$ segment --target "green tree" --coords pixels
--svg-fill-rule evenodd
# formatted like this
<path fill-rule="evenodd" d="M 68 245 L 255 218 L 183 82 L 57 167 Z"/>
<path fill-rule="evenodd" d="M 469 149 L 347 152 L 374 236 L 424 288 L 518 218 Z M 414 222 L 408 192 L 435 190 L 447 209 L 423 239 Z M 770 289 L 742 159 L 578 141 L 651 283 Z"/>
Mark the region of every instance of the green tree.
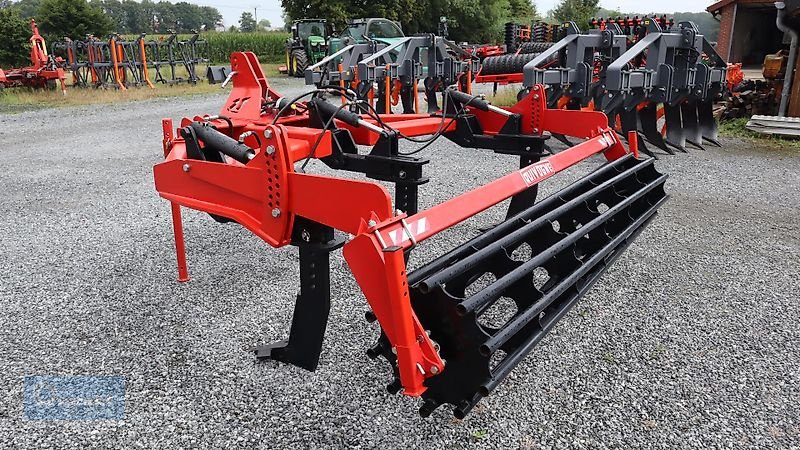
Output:
<path fill-rule="evenodd" d="M 257 24 L 252 13 L 246 11 L 241 14 L 239 21 L 239 27 L 240 31 L 245 32 L 252 32 L 256 31 Z"/>
<path fill-rule="evenodd" d="M 88 34 L 102 37 L 107 35 L 113 31 L 114 25 L 110 19 L 99 8 L 91 6 L 84 0 L 43 0 L 37 18 L 37 22 L 43 32 L 54 38 L 69 37 L 73 39 L 82 39 Z"/>
<path fill-rule="evenodd" d="M 128 27 L 126 10 L 123 7 L 121 2 L 117 0 L 91 0 L 90 5 L 101 10 L 106 17 L 108 17 L 113 24 L 112 31 L 122 33 L 127 33 L 132 31 Z"/>
<path fill-rule="evenodd" d="M 12 3 L 11 2 L 11 6 L 17 10 L 23 19 L 27 19 L 34 18 L 39 10 L 42 2 L 41 0 L 20 0 Z"/>
<path fill-rule="evenodd" d="M 2 8 L 0 11 L 0 41 L 0 67 L 18 67 L 24 65 L 29 65 L 28 41 L 31 33 L 30 26 L 26 20 L 22 18 L 19 12 L 16 8 Z"/>
<path fill-rule="evenodd" d="M 476 43 L 491 42 L 497 42 L 501 37 L 503 30 L 503 23 L 509 19 L 510 5 L 508 0 L 481 1 L 476 0 L 450 0 L 447 18 L 451 20 L 450 33 L 451 38 L 457 42 L 464 41 Z"/>
<path fill-rule="evenodd" d="M 154 5 L 150 0 L 145 0 L 140 3 L 133 0 L 123 0 L 121 4 L 121 9 L 124 15 L 124 21 L 126 30 L 131 33 L 150 33 L 154 31 L 153 27 Z"/>
<path fill-rule="evenodd" d="M 164 1 L 160 1 L 155 4 L 155 10 L 156 24 L 154 28 L 154 32 L 166 33 L 171 30 L 178 31 L 179 23 L 175 5 L 169 2 Z"/>
<path fill-rule="evenodd" d="M 572 21 L 576 23 L 582 30 L 588 29 L 590 20 L 597 12 L 599 8 L 599 0 L 561 0 L 559 4 L 551 11 L 552 16 L 557 22 L 562 23 Z"/>
<path fill-rule="evenodd" d="M 258 22 L 257 27 L 257 31 L 266 31 L 270 29 L 271 27 L 271 23 L 268 19 L 263 19 Z"/>
<path fill-rule="evenodd" d="M 205 6 L 200 8 L 201 24 L 201 29 L 208 31 L 212 31 L 223 24 L 222 20 L 222 16 L 217 9 L 212 7 Z"/>
<path fill-rule="evenodd" d="M 540 17 L 535 4 L 530 0 L 510 0 L 510 15 L 509 20 L 515 22 L 529 22 Z"/>
<path fill-rule="evenodd" d="M 336 30 L 341 30 L 346 23 L 349 17 L 366 17 L 363 12 L 356 13 L 350 16 L 351 2 L 340 0 L 280 0 L 286 16 L 285 24 L 290 25 L 293 20 L 308 18 L 325 18 L 333 25 Z M 358 2 L 360 6 L 367 3 L 362 1 Z"/>

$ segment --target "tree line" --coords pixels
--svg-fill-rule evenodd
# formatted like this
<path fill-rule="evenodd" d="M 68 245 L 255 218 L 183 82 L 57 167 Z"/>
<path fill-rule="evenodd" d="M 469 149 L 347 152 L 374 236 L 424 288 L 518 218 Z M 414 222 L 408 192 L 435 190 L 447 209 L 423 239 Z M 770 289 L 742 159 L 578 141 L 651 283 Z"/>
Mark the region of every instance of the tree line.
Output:
<path fill-rule="evenodd" d="M 174 3 L 168 1 L 100 0 L 22 0 L 16 1 L 0 0 L 0 8 L 16 11 L 22 19 L 36 18 L 43 31 L 49 34 L 61 34 L 73 38 L 81 38 L 80 34 L 87 28 L 95 35 L 102 36 L 113 32 L 120 33 L 166 33 L 171 30 L 181 33 L 189 33 L 193 31 L 214 30 L 222 24 L 222 16 L 216 8 L 196 5 L 185 1 Z"/>
<path fill-rule="evenodd" d="M 448 23 L 449 37 L 455 41 L 477 43 L 502 41 L 503 25 L 507 21 L 527 22 L 539 16 L 532 0 L 431 0 L 424 2 L 417 0 L 282 0 L 286 23 L 303 18 L 325 18 L 337 30 L 341 30 L 349 18 L 383 17 L 400 22 L 406 34 L 437 32 L 440 18 L 446 16 Z"/>

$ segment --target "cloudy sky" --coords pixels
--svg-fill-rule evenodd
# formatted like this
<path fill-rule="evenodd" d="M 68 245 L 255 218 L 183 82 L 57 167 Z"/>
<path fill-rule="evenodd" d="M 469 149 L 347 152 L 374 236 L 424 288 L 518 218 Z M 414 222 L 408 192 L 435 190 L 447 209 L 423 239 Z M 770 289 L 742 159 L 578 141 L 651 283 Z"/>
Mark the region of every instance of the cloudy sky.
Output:
<path fill-rule="evenodd" d="M 224 17 L 225 24 L 229 26 L 237 23 L 239 17 L 243 11 L 255 12 L 260 20 L 266 18 L 275 26 L 282 24 L 280 0 L 212 0 L 208 1 L 196 0 L 187 1 L 200 5 L 216 7 Z M 644 13 L 651 12 L 642 10 L 649 8 L 643 4 L 649 3 L 642 0 L 601 0 L 601 6 L 611 9 L 616 8 L 623 11 L 635 11 Z M 695 12 L 703 10 L 714 1 L 682 0 L 671 0 L 668 4 L 673 11 L 687 12 L 691 11 Z M 534 0 L 540 12 L 545 13 L 554 7 L 558 0 Z M 660 12 L 671 12 L 669 11 L 656 11 Z"/>

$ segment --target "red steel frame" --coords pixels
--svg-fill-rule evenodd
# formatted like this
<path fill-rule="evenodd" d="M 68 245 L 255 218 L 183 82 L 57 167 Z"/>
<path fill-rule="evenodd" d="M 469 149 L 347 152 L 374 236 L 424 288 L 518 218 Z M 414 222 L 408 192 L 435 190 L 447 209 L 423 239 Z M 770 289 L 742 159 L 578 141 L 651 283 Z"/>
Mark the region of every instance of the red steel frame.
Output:
<path fill-rule="evenodd" d="M 296 110 L 272 124 L 275 115 L 261 115 L 262 103 L 280 98 L 269 86 L 253 54 L 233 53 L 232 58 L 234 88 L 221 113 L 231 118 L 235 134 L 250 131 L 259 133 L 261 142 L 251 136 L 243 141 L 256 151 L 255 157 L 246 165 L 230 160 L 225 164 L 188 159 L 185 141 L 173 133 L 171 120 L 164 120 L 164 150 L 166 160 L 154 167 L 156 188 L 160 195 L 171 202 L 180 281 L 188 281 L 180 214 L 180 205 L 233 219 L 274 247 L 289 245 L 294 218 L 300 216 L 354 236 L 344 246 L 344 255 L 371 308 L 396 351 L 404 395 L 419 396 L 425 391 L 424 380 L 445 370 L 445 366 L 411 308 L 403 251 L 545 180 L 593 155 L 602 153 L 609 161 L 624 156 L 627 152 L 603 114 L 598 112 L 546 109 L 544 87 L 536 85 L 527 97 L 508 110 L 521 115 L 523 133 L 534 135 L 550 132 L 585 138 L 582 143 L 410 217 L 394 211 L 389 191 L 377 183 L 295 172 L 294 163 L 311 157 L 322 158 L 332 153 L 331 132 L 309 127 L 307 115 Z M 418 136 L 434 133 L 441 123 L 441 117 L 392 115 L 384 118 L 392 126 L 403 129 L 404 134 Z M 505 121 L 503 116 L 470 108 L 487 134 L 498 134 Z M 360 143 L 373 141 L 360 129 L 352 129 Z M 314 154 L 308 154 L 321 133 L 325 134 Z M 222 129 L 228 127 L 224 121 L 213 121 Z M 192 122 L 185 118 L 182 125 Z"/>

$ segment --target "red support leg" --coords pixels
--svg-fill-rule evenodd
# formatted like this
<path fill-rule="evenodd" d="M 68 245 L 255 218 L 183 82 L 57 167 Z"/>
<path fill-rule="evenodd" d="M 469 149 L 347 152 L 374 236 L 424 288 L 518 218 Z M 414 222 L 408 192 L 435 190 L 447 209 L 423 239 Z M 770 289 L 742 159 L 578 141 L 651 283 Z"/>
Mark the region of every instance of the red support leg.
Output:
<path fill-rule="evenodd" d="M 177 203 L 171 202 L 171 208 L 173 224 L 178 272 L 178 282 L 188 282 L 190 279 L 187 268 L 185 246 L 180 207 Z"/>

